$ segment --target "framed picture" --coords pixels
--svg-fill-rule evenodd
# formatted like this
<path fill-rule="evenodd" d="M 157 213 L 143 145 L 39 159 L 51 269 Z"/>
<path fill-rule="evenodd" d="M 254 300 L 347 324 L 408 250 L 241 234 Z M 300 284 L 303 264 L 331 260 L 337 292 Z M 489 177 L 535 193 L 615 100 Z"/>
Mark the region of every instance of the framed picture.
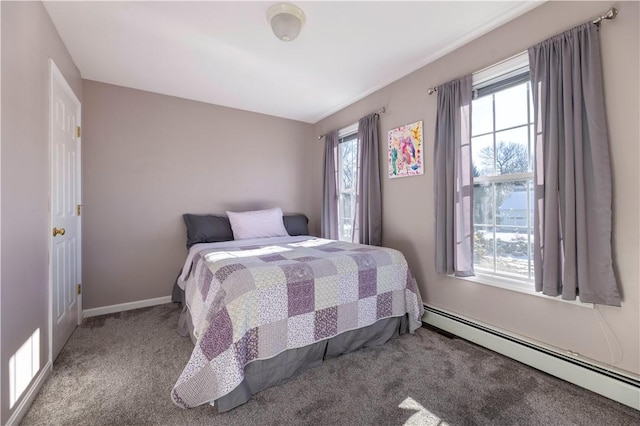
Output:
<path fill-rule="evenodd" d="M 388 136 L 388 156 L 389 178 L 411 176 L 424 174 L 423 161 L 423 122 L 419 121 L 414 123 L 401 126 L 389 131 Z"/>

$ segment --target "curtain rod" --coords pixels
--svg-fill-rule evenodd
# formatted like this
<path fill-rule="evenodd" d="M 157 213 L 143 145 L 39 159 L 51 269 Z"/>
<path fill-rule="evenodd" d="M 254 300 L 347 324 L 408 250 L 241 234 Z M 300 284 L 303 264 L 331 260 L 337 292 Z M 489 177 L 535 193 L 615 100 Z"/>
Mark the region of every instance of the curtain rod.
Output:
<path fill-rule="evenodd" d="M 378 114 L 378 115 L 386 113 L 386 107 L 383 106 L 375 113 Z M 326 134 L 322 134 L 318 136 L 318 140 L 320 140 L 326 136 Z"/>
<path fill-rule="evenodd" d="M 591 21 L 594 24 L 599 26 L 600 25 L 602 21 L 615 19 L 618 13 L 618 9 L 614 7 L 611 7 L 608 11 L 596 18 Z M 437 92 L 437 86 L 433 86 L 435 87 L 430 87 L 426 90 L 428 95 L 432 95 L 433 93 Z"/>

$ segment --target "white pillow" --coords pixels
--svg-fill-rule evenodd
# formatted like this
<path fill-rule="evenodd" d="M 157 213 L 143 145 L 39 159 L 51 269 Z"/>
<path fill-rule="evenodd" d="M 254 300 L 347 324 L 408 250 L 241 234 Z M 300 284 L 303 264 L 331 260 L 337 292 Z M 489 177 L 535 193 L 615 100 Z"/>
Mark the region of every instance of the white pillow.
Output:
<path fill-rule="evenodd" d="M 235 240 L 270 237 L 289 236 L 283 222 L 283 213 L 280 207 L 270 209 L 254 211 L 238 212 L 233 212 L 227 211 L 226 213 L 229 219 Z"/>

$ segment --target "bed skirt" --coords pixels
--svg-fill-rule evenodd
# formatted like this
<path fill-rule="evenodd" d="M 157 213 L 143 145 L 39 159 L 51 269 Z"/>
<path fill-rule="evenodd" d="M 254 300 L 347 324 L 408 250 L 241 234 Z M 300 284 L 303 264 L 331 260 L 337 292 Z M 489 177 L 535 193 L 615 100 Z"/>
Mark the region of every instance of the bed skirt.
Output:
<path fill-rule="evenodd" d="M 347 331 L 331 338 L 314 343 L 304 347 L 287 350 L 270 359 L 253 361 L 244 368 L 244 380 L 233 391 L 214 401 L 219 412 L 225 412 L 245 403 L 255 394 L 271 387 L 285 383 L 307 370 L 321 365 L 323 361 L 366 347 L 383 345 L 388 341 L 408 331 L 408 322 L 407 315 L 382 319 L 371 325 L 363 328 Z M 193 327 L 187 308 L 183 304 L 183 309 L 179 320 L 178 331 L 183 336 L 190 336 L 191 340 L 195 342 L 192 331 Z"/>

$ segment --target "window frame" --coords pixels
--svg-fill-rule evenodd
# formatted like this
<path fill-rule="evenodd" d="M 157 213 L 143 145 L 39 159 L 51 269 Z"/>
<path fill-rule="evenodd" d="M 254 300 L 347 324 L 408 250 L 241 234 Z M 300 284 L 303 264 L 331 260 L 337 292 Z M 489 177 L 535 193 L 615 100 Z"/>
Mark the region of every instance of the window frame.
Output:
<path fill-rule="evenodd" d="M 496 137 L 498 133 L 525 127 L 527 131 L 527 140 L 529 171 L 525 173 L 495 174 L 476 177 L 472 177 L 474 190 L 478 184 L 487 185 L 493 190 L 492 223 L 479 225 L 493 227 L 493 265 L 492 270 L 478 267 L 474 259 L 474 269 L 475 277 L 467 277 L 468 280 L 532 294 L 536 294 L 534 286 L 534 255 L 532 249 L 532 235 L 529 231 L 532 227 L 534 219 L 531 209 L 530 194 L 534 177 L 535 160 L 531 158 L 535 148 L 535 137 L 531 134 L 534 123 L 531 108 L 532 96 L 530 83 L 527 87 L 527 122 L 497 130 L 496 123 L 495 94 L 529 81 L 529 64 L 527 51 L 521 53 L 475 73 L 472 77 L 473 100 L 488 96 L 492 96 L 492 131 L 476 134 L 472 134 L 472 138 L 491 135 L 494 155 L 494 172 L 496 172 L 496 147 L 498 142 Z M 498 226 L 497 221 L 498 206 L 495 205 L 496 195 L 495 189 L 497 183 L 522 182 L 526 182 L 526 226 L 507 225 L 514 228 L 521 227 L 526 230 L 528 259 L 527 277 L 497 270 L 497 263 L 498 255 L 496 230 Z M 477 224 L 473 220 L 474 236 Z M 476 251 L 474 246 L 473 254 L 475 259 Z M 470 127 L 473 129 L 473 118 Z"/>
<path fill-rule="evenodd" d="M 360 166 L 358 159 L 359 141 L 357 137 L 358 127 L 358 122 L 339 130 L 338 135 L 337 160 L 337 194 L 338 198 L 337 202 L 338 230 L 338 240 L 343 241 L 352 242 L 353 238 L 353 227 L 355 224 L 355 207 L 353 211 L 352 226 L 352 234 L 350 240 L 342 240 L 342 224 L 344 219 L 352 219 L 344 217 L 342 206 L 342 194 L 350 194 L 355 198 L 357 195 L 357 178 Z M 355 160 L 356 174 L 356 180 L 353 190 L 343 191 L 343 182 L 344 180 L 342 171 L 343 167 L 340 145 L 345 142 L 352 142 L 355 138 L 356 144 L 356 156 Z"/>

